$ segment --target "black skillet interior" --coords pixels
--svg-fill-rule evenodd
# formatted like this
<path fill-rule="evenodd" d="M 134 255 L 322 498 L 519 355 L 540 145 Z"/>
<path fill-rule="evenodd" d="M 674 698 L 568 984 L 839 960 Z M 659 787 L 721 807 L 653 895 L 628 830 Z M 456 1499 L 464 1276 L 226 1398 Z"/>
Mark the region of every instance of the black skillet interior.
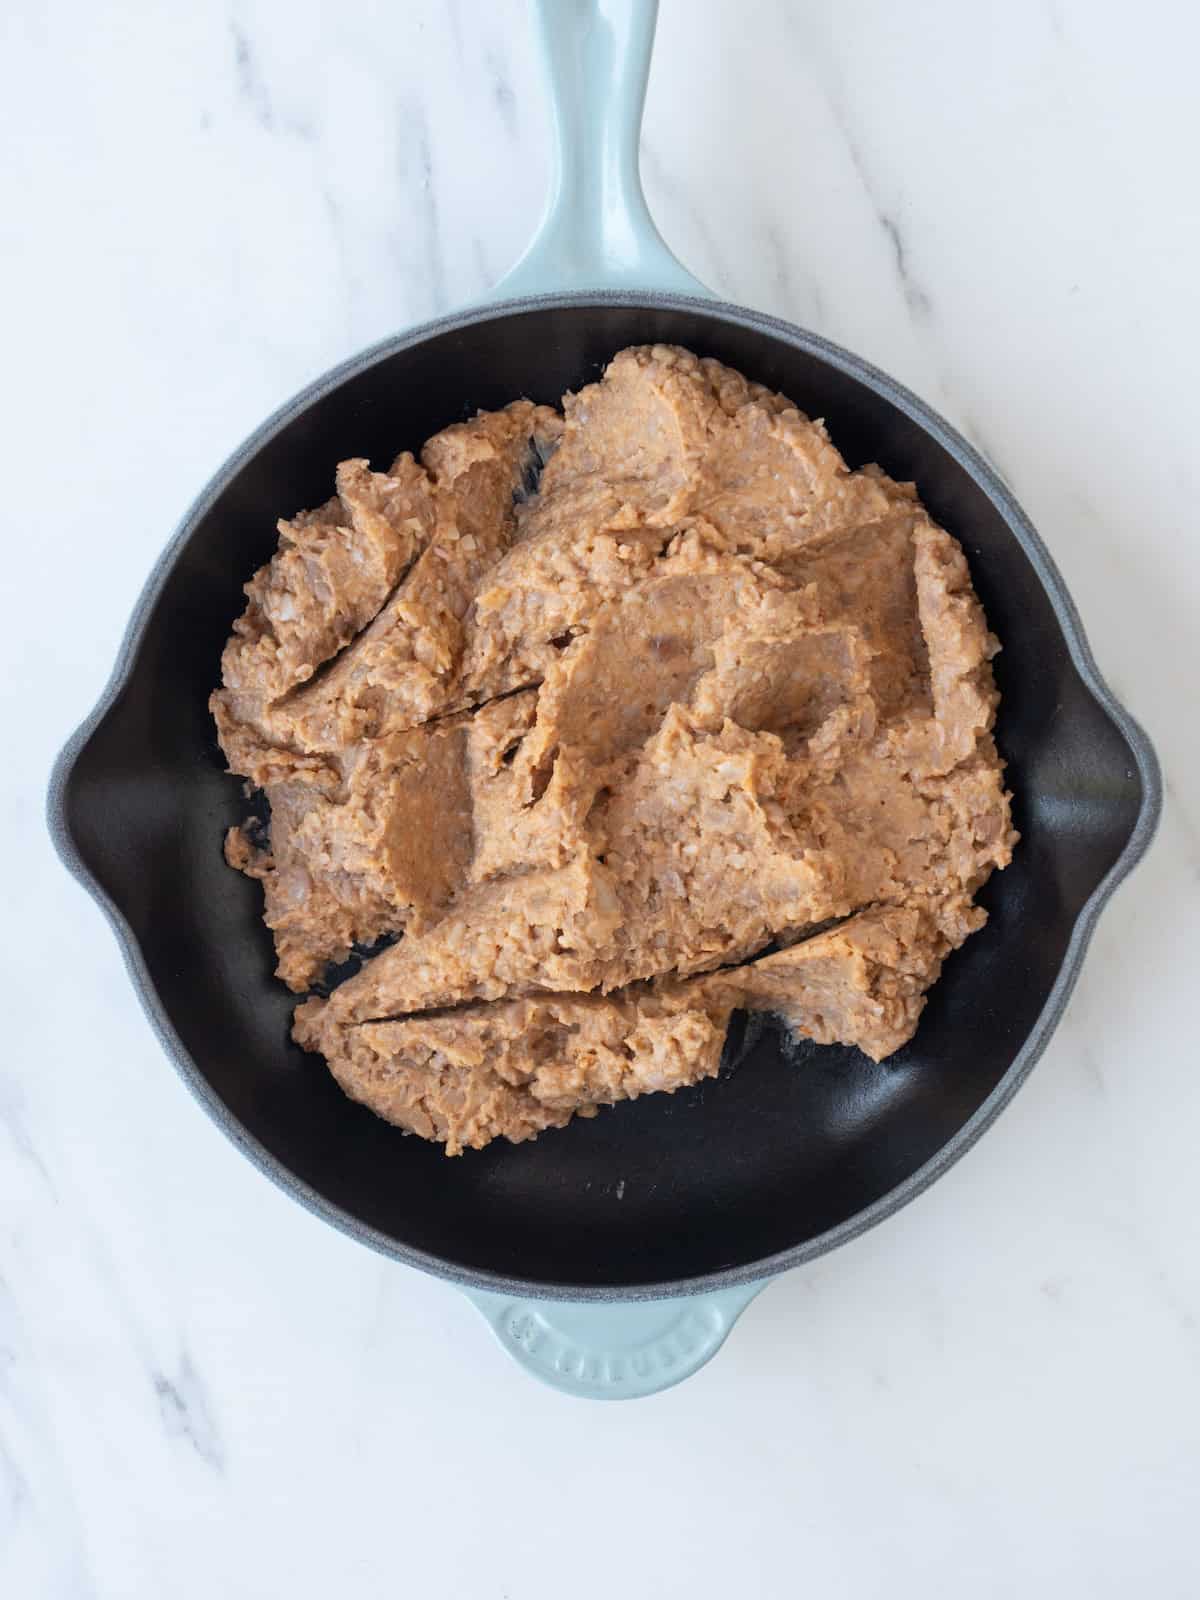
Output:
<path fill-rule="evenodd" d="M 244 1131 L 268 1154 L 267 1170 L 342 1225 L 403 1257 L 454 1275 L 495 1277 L 550 1289 L 621 1293 L 740 1268 L 804 1248 L 877 1202 L 951 1145 L 1006 1075 L 1051 996 L 1081 910 L 1153 806 L 1129 742 L 1078 674 L 1047 591 L 997 504 L 949 450 L 889 399 L 826 361 L 803 339 L 765 320 L 700 309 L 612 304 L 539 308 L 462 322 L 384 356 L 325 392 L 248 458 L 194 525 L 152 608 L 125 686 L 68 771 L 59 800 L 68 843 L 122 914 L 139 947 L 184 1070 L 236 1138 Z M 287 1038 L 292 999 L 275 980 L 258 888 L 223 865 L 221 835 L 245 810 L 237 782 L 225 776 L 206 705 L 243 582 L 275 546 L 275 517 L 325 499 L 339 458 L 368 454 L 377 466 L 450 422 L 521 395 L 548 402 L 589 380 L 625 344 L 674 341 L 730 364 L 824 418 L 852 466 L 873 460 L 918 486 L 933 515 L 962 540 L 992 625 L 1006 646 L 995 666 L 1003 697 L 999 730 L 1023 840 L 1013 865 L 984 891 L 990 924 L 949 962 L 911 1045 L 878 1067 L 850 1048 L 790 1048 L 767 1020 L 735 1018 L 720 1079 L 688 1092 L 623 1105 L 519 1148 L 500 1144 L 451 1162 L 435 1147 L 401 1135 L 343 1098 L 318 1058 L 301 1053 Z"/>

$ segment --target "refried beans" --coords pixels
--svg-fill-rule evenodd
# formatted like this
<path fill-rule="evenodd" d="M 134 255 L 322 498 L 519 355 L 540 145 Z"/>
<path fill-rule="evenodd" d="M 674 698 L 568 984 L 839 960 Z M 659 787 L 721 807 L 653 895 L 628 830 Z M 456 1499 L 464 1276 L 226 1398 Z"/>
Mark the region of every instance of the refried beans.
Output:
<path fill-rule="evenodd" d="M 914 490 L 871 466 L 850 472 L 819 420 L 715 361 L 661 345 L 621 351 L 598 382 L 564 398 L 561 412 L 523 400 L 447 428 L 379 473 L 363 459 L 341 462 L 332 499 L 279 524 L 278 552 L 249 582 L 211 703 L 227 764 L 270 802 L 269 833 L 251 824 L 229 831 L 226 860 L 261 883 L 281 980 L 298 993 L 326 988 L 297 1006 L 293 1037 L 324 1058 L 344 1091 L 390 1121 L 457 1154 L 500 1137 L 519 1142 L 611 1103 L 715 1076 L 734 1009 L 775 1011 L 801 1038 L 854 1045 L 878 1061 L 910 1039 L 945 956 L 986 920 L 973 897 L 1017 842 L 992 730 L 998 699 L 989 662 L 996 650 L 958 541 L 930 520 Z M 326 973 L 358 952 L 357 972 L 329 989 Z"/>

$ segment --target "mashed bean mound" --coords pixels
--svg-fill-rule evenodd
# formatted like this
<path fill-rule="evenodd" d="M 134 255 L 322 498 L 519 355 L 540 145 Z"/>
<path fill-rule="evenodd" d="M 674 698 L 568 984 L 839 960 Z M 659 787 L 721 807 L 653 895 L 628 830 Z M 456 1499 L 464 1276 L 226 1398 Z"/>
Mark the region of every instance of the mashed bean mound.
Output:
<path fill-rule="evenodd" d="M 230 830 L 227 861 L 261 882 L 281 980 L 298 993 L 325 987 L 296 1008 L 294 1038 L 323 1057 L 345 1092 L 390 1121 L 457 1154 L 501 1136 L 518 1142 L 613 1102 L 715 1076 L 733 1010 L 772 1010 L 804 1038 L 854 1045 L 878 1061 L 910 1038 L 945 956 L 986 920 L 973 896 L 1017 842 L 992 731 L 998 701 L 989 662 L 996 651 L 958 542 L 929 519 L 914 490 L 872 467 L 850 472 L 820 422 L 717 362 L 661 345 L 621 351 L 598 382 L 564 398 L 561 412 L 523 400 L 447 428 L 379 473 L 362 459 L 340 463 L 331 500 L 280 524 L 278 553 L 250 580 L 211 704 L 229 768 L 266 794 L 271 825 Z M 326 970 L 367 949 L 357 973 L 329 989 Z"/>

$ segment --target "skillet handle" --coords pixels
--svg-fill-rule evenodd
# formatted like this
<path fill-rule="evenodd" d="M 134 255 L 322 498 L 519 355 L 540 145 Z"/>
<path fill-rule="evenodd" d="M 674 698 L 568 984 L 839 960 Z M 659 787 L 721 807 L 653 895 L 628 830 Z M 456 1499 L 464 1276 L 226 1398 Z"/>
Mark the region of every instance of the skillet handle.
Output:
<path fill-rule="evenodd" d="M 530 0 L 551 106 L 554 141 L 550 198 L 541 225 L 526 253 L 492 292 L 496 300 L 575 290 L 633 290 L 712 297 L 710 291 L 682 267 L 661 237 L 647 207 L 640 181 L 638 145 L 659 0 Z M 767 1280 L 705 1294 L 652 1301 L 572 1302 L 523 1300 L 484 1290 L 466 1290 L 505 1349 L 527 1372 L 563 1392 L 585 1398 L 624 1399 L 646 1396 L 682 1381 L 715 1356 L 737 1319 Z"/>
<path fill-rule="evenodd" d="M 576 1302 L 523 1300 L 489 1291 L 469 1289 L 465 1291 L 486 1318 L 503 1347 L 528 1372 L 556 1389 L 576 1397 L 608 1400 L 640 1398 L 667 1388 L 692 1375 L 718 1352 L 740 1314 L 769 1280 L 764 1279 L 699 1295 L 649 1301 Z"/>
<path fill-rule="evenodd" d="M 551 192 L 546 214 L 528 251 L 493 291 L 492 299 L 504 299 L 572 290 L 644 290 L 710 297 L 710 292 L 682 267 L 662 239 L 647 208 L 639 177 L 639 137 L 659 0 L 531 0 L 552 112 L 553 144 Z"/>

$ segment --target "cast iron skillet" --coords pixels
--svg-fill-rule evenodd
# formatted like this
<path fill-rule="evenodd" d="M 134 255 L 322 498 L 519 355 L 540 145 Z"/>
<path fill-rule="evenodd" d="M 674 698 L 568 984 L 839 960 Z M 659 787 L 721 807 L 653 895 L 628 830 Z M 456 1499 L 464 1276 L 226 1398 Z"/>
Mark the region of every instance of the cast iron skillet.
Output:
<path fill-rule="evenodd" d="M 637 187 L 636 142 L 654 21 L 654 0 L 546 1 L 540 20 L 554 87 L 560 157 L 556 196 L 538 242 L 500 291 L 514 299 L 433 322 L 371 349 L 312 386 L 265 423 L 202 492 L 147 582 L 103 700 L 63 751 L 51 782 L 50 823 L 62 859 L 107 911 L 152 1024 L 200 1102 L 260 1169 L 316 1212 L 374 1248 L 469 1287 L 510 1349 L 537 1375 L 580 1394 L 643 1394 L 686 1375 L 717 1348 L 739 1310 L 770 1276 L 828 1250 L 891 1213 L 948 1168 L 1000 1112 L 1042 1052 L 1068 998 L 1101 906 L 1148 846 L 1161 804 L 1158 766 L 1146 737 L 1101 682 L 1064 584 L 1031 524 L 980 455 L 914 396 L 856 357 L 781 321 L 707 299 L 658 239 Z M 275 516 L 325 499 L 337 460 L 362 454 L 381 462 L 451 422 L 521 395 L 549 403 L 591 379 L 624 345 L 676 343 L 729 364 L 822 417 L 851 465 L 877 460 L 896 478 L 915 480 L 932 515 L 961 539 L 990 622 L 1005 644 L 995 668 L 1003 699 L 998 731 L 1023 839 L 1011 867 L 987 885 L 988 926 L 948 962 L 912 1044 L 878 1067 L 852 1049 L 791 1046 L 768 1020 L 735 1018 L 720 1079 L 686 1092 L 629 1103 L 520 1147 L 498 1144 L 453 1161 L 345 1100 L 321 1062 L 288 1042 L 292 998 L 276 981 L 257 887 L 224 866 L 221 836 L 245 811 L 239 785 L 225 775 L 206 704 L 245 579 L 273 550 Z"/>

